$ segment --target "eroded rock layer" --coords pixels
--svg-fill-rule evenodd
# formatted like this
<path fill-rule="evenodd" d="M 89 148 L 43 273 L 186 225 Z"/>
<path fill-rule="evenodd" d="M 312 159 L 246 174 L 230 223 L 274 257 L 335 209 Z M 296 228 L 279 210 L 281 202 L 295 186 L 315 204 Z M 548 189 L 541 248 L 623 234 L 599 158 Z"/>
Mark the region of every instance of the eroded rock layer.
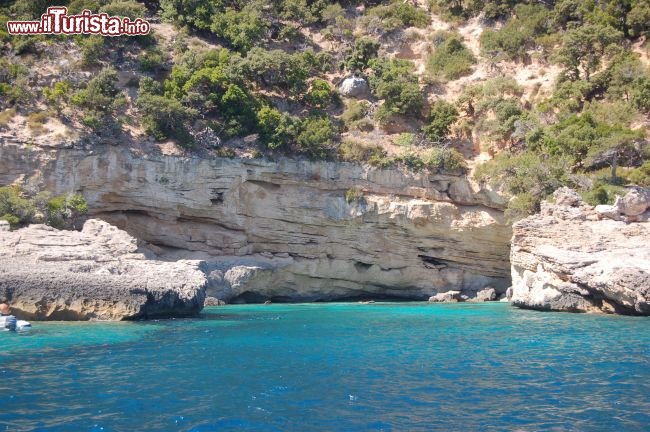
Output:
<path fill-rule="evenodd" d="M 43 225 L 34 225 L 15 231 L 0 231 L 0 299 L 9 302 L 17 315 L 27 319 L 56 320 L 85 320 L 90 319 L 113 320 L 194 315 L 203 308 L 206 279 L 197 262 L 182 261 L 168 262 L 150 259 L 138 251 L 135 238 L 105 222 L 91 219 L 86 222 L 81 232 L 59 230 Z"/>
<path fill-rule="evenodd" d="M 412 173 L 396 169 L 380 169 L 345 163 L 299 161 L 285 159 L 273 162 L 255 159 L 209 159 L 138 155 L 122 148 L 106 146 L 94 153 L 75 149 L 30 150 L 19 143 L 0 144 L 0 185 L 36 177 L 44 187 L 59 193 L 77 190 L 85 195 L 93 215 L 119 226 L 138 238 L 157 246 L 156 253 L 168 259 L 195 258 L 203 260 L 203 269 L 208 276 L 208 294 L 227 301 L 294 300 L 328 300 L 359 297 L 391 297 L 423 299 L 447 290 L 478 291 L 489 285 L 502 293 L 509 284 L 509 241 L 511 230 L 503 218 L 504 201 L 494 193 L 473 187 L 464 176 Z"/>
<path fill-rule="evenodd" d="M 513 287 L 511 300 L 514 305 L 526 308 L 578 312 L 608 312 L 630 314 L 650 315 L 650 223 L 633 221 L 648 221 L 648 213 L 626 216 L 625 208 L 613 215 L 602 213 L 583 203 L 574 191 L 560 190 L 556 194 L 556 204 L 543 203 L 542 214 L 529 217 L 514 225 L 511 254 Z M 633 190 L 624 200 L 643 194 L 647 191 Z M 642 211 L 646 211 L 650 205 L 650 200 Z"/>

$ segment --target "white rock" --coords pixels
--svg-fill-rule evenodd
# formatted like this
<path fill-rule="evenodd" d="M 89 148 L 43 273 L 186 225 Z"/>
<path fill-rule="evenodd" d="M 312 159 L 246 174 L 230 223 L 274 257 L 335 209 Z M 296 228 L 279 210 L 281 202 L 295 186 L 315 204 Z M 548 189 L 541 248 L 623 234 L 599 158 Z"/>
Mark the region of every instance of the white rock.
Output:
<path fill-rule="evenodd" d="M 12 232 L 3 232 L 0 236 L 0 300 L 8 300 L 18 316 L 29 319 L 80 320 L 94 319 L 109 320 L 194 315 L 203 308 L 206 280 L 197 262 L 170 262 L 147 259 L 138 251 L 136 240 L 125 232 L 103 221 L 90 219 L 86 222 L 81 232 L 59 230 L 43 225 L 32 225 Z"/>
<path fill-rule="evenodd" d="M 339 92 L 344 96 L 358 98 L 365 98 L 369 96 L 370 90 L 367 82 L 364 78 L 352 76 L 343 80 L 339 88 Z"/>
<path fill-rule="evenodd" d="M 643 188 L 634 188 L 623 197 L 617 200 L 616 204 L 620 211 L 622 213 L 627 216 L 638 216 L 644 213 L 648 209 L 650 208 L 650 191 Z"/>
<path fill-rule="evenodd" d="M 650 223 L 628 223 L 607 219 L 596 221 L 573 219 L 560 219 L 554 211 L 552 216 L 532 216 L 514 224 L 511 252 L 512 278 L 513 289 L 511 301 L 516 306 L 535 309 L 583 312 L 595 311 L 650 315 Z M 607 208 L 605 213 L 610 213 L 613 209 Z"/>
<path fill-rule="evenodd" d="M 613 205 L 597 205 L 595 208 L 596 213 L 600 216 L 604 218 L 608 218 L 614 220 L 620 220 L 620 215 L 619 208 Z"/>
<path fill-rule="evenodd" d="M 449 303 L 458 302 L 461 298 L 461 291 L 448 291 L 444 292 L 438 293 L 428 299 L 429 302 L 440 302 Z"/>

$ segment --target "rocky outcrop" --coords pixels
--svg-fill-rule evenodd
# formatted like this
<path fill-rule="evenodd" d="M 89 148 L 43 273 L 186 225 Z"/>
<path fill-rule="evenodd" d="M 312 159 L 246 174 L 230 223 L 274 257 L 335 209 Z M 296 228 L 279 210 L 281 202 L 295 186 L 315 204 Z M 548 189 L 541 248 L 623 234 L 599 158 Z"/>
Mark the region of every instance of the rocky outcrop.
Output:
<path fill-rule="evenodd" d="M 193 315 L 202 309 L 205 296 L 205 277 L 197 262 L 167 262 L 151 259 L 139 251 L 135 239 L 117 228 L 99 220 L 87 220 L 81 232 L 63 231 L 43 225 L 34 225 L 15 231 L 0 232 L 0 299 L 9 301 L 16 315 L 24 319 L 57 320 L 114 320 Z"/>
<path fill-rule="evenodd" d="M 455 303 L 461 301 L 461 292 L 452 290 L 443 293 L 439 293 L 429 298 L 427 302 L 434 303 Z"/>
<path fill-rule="evenodd" d="M 621 220 L 633 215 L 635 219 L 647 220 L 648 204 L 639 204 L 638 196 L 644 196 L 648 191 L 636 189 L 621 200 L 626 206 L 617 206 L 606 214 L 585 204 L 574 192 L 561 189 L 555 195 L 555 204 L 543 203 L 541 214 L 529 217 L 514 225 L 511 254 L 512 272 L 512 302 L 515 306 L 534 309 L 579 312 L 611 312 L 616 313 L 650 315 L 650 223 Z"/>
<path fill-rule="evenodd" d="M 206 159 L 138 154 L 120 147 L 104 146 L 94 150 L 27 148 L 20 143 L 0 143 L 0 185 L 20 181 L 36 181 L 53 193 L 80 192 L 87 198 L 91 215 L 105 220 L 152 245 L 157 255 L 167 260 L 198 259 L 208 279 L 207 294 L 226 301 L 308 301 L 365 298 L 427 299 L 436 293 L 454 290 L 473 293 L 491 285 L 501 294 L 510 283 L 508 255 L 511 230 L 503 216 L 504 200 L 495 193 L 472 184 L 462 175 L 415 173 L 395 168 L 383 169 L 355 164 L 282 159 L 277 161 L 254 159 Z M 355 188 L 355 200 L 346 200 L 346 191 Z"/>

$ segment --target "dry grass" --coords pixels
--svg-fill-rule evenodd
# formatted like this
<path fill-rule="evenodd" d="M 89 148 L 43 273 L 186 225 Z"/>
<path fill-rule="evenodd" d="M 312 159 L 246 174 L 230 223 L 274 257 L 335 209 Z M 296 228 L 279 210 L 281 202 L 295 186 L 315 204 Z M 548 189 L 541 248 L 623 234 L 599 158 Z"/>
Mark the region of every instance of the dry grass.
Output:
<path fill-rule="evenodd" d="M 43 111 L 35 112 L 28 115 L 27 120 L 27 124 L 31 131 L 36 134 L 43 134 L 46 130 L 45 125 L 50 117 L 50 113 Z"/>
<path fill-rule="evenodd" d="M 0 112 L 0 128 L 4 128 L 7 127 L 10 122 L 16 114 L 16 110 L 13 108 L 11 108 Z"/>

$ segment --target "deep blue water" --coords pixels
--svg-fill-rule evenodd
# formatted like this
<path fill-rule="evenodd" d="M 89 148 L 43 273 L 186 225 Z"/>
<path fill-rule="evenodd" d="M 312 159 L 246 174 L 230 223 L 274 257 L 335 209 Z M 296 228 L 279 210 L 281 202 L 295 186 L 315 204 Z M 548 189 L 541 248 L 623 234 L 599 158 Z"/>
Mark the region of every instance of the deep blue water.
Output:
<path fill-rule="evenodd" d="M 499 303 L 470 305 L 376 304 L 245 305 L 206 309 L 203 318 L 134 323 L 37 323 L 30 336 L 0 333 L 0 430 L 82 431 L 431 431 L 517 430 L 634 431 L 650 430 L 650 318 L 524 312 Z"/>

